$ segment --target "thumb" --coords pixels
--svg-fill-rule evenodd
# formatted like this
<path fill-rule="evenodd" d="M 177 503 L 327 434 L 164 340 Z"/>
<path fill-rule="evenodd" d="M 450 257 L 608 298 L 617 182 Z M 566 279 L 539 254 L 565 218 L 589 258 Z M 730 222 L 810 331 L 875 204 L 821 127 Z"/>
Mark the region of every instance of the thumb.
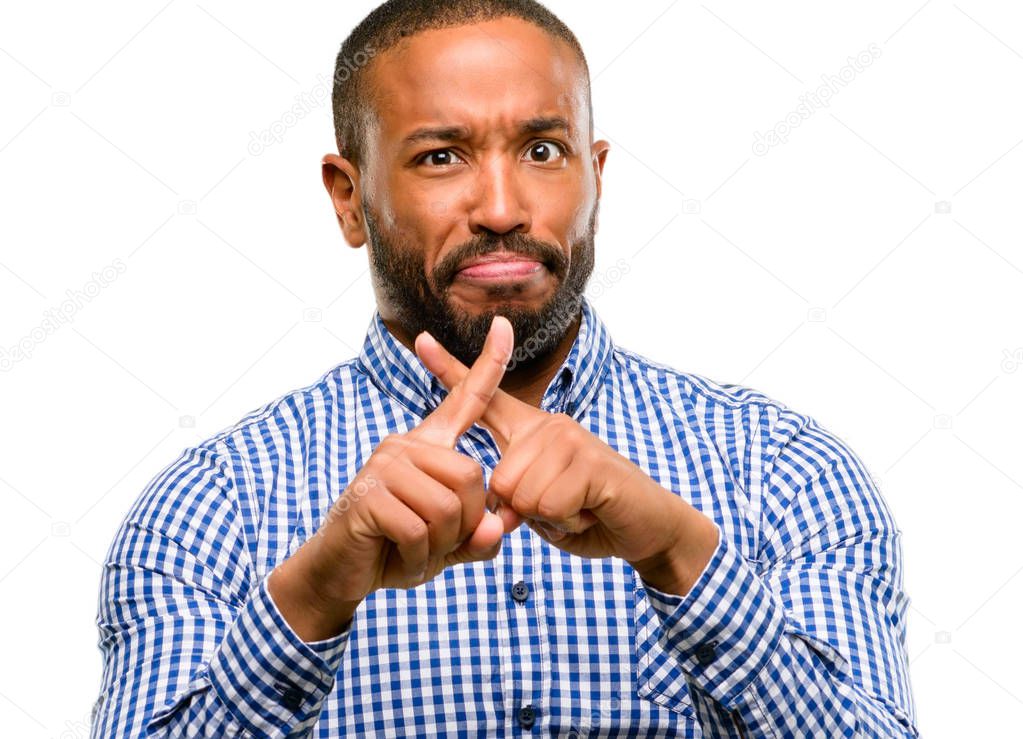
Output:
<path fill-rule="evenodd" d="M 482 519 L 470 537 L 459 547 L 446 556 L 447 565 L 493 559 L 499 551 L 504 533 L 504 525 L 502 519 L 494 513 L 485 511 Z"/>
<path fill-rule="evenodd" d="M 485 502 L 487 510 L 492 512 L 499 516 L 502 521 L 504 533 L 509 533 L 518 528 L 522 523 L 524 519 L 511 506 L 508 502 L 497 495 L 497 493 L 491 490 L 487 495 Z"/>
<path fill-rule="evenodd" d="M 524 521 L 523 517 L 514 510 L 511 505 L 500 499 L 496 506 L 495 512 L 502 522 L 503 530 L 506 533 L 510 533 L 519 527 Z"/>

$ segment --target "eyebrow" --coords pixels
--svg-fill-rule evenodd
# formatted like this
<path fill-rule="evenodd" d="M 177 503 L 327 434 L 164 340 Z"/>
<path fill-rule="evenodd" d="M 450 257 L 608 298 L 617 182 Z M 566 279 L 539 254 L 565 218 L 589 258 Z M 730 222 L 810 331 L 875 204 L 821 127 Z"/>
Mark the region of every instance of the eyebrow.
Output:
<path fill-rule="evenodd" d="M 441 127 L 423 127 L 415 130 L 403 139 L 403 145 L 408 146 L 425 141 L 436 141 L 453 142 L 467 140 L 471 135 L 471 130 L 464 126 L 443 126 Z M 571 132 L 571 126 L 565 118 L 557 116 L 551 117 L 538 117 L 522 121 L 518 125 L 518 131 L 521 135 L 544 133 L 551 131 L 560 130 L 568 136 Z"/>

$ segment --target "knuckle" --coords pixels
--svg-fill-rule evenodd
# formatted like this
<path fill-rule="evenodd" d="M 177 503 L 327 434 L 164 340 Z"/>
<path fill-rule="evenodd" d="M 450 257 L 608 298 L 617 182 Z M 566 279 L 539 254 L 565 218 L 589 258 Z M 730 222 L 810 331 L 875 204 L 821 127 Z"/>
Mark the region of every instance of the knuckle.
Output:
<path fill-rule="evenodd" d="M 464 463 L 460 463 L 460 468 L 456 472 L 457 481 L 461 487 L 472 487 L 481 486 L 483 481 L 483 473 L 481 467 L 475 462 L 467 459 Z"/>
<path fill-rule="evenodd" d="M 505 356 L 505 352 L 495 346 L 489 353 L 489 358 L 497 368 L 503 371 L 506 369 L 508 361 L 511 358 Z"/>
<path fill-rule="evenodd" d="M 345 513 L 358 506 L 366 498 L 383 487 L 379 480 L 372 474 L 365 467 L 347 486 L 331 506 L 329 513 L 335 515 Z"/>
<path fill-rule="evenodd" d="M 558 520 L 562 514 L 560 507 L 556 502 L 545 498 L 537 504 L 537 514 L 542 518 L 552 521 Z"/>
<path fill-rule="evenodd" d="M 582 458 L 583 463 L 591 467 L 609 459 L 616 460 L 621 456 L 616 454 L 607 455 L 608 448 L 600 444 L 591 444 L 587 443 L 581 445 L 577 453 Z"/>
<path fill-rule="evenodd" d="M 492 473 L 489 485 L 489 490 L 504 498 L 508 497 L 512 492 L 509 482 L 504 475 L 503 475 L 496 472 Z"/>
<path fill-rule="evenodd" d="M 511 503 L 513 509 L 520 514 L 525 515 L 533 513 L 535 506 L 534 501 L 524 492 L 520 490 L 515 493 L 512 498 Z"/>
<path fill-rule="evenodd" d="M 381 452 L 387 456 L 395 457 L 400 455 L 408 446 L 409 442 L 404 434 L 392 433 L 384 437 L 378 444 L 376 451 Z"/>
<path fill-rule="evenodd" d="M 490 487 L 498 492 L 511 492 L 510 488 L 513 483 L 513 481 L 507 467 L 498 463 L 491 474 L 490 481 Z"/>
<path fill-rule="evenodd" d="M 420 518 L 416 518 L 405 524 L 403 532 L 407 543 L 415 543 L 427 538 L 429 533 L 428 525 Z"/>
<path fill-rule="evenodd" d="M 563 413 L 559 413 L 554 416 L 553 424 L 559 435 L 563 435 L 564 437 L 573 441 L 579 440 L 582 436 L 583 430 L 581 426 L 571 417 Z"/>
<path fill-rule="evenodd" d="M 476 387 L 465 388 L 465 391 L 475 401 L 484 406 L 489 404 L 492 398 L 492 393 L 488 392 L 484 389 Z"/>
<path fill-rule="evenodd" d="M 438 500 L 438 506 L 441 517 L 445 520 L 450 520 L 461 516 L 462 504 L 458 497 L 452 494 L 448 494 Z"/>

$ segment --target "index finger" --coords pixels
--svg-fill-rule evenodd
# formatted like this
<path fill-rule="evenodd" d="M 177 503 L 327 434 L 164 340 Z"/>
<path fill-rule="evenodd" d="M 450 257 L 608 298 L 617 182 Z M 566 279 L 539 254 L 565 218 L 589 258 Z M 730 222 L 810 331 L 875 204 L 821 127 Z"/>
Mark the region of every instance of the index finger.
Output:
<path fill-rule="evenodd" d="M 417 429 L 417 433 L 432 443 L 453 449 L 460 436 L 483 416 L 502 380 L 513 349 L 513 330 L 507 318 L 498 315 L 494 317 L 481 353 L 463 379 L 451 388 L 448 395 Z M 430 334 L 423 332 L 415 341 L 437 342 Z"/>
<path fill-rule="evenodd" d="M 506 440 L 510 440 L 514 429 L 533 420 L 540 411 L 536 408 L 521 401 L 498 388 L 478 421 L 487 425 L 490 430 Z M 424 334 L 424 340 L 415 344 L 417 354 L 428 370 L 436 376 L 446 388 L 451 389 L 458 385 L 469 374 L 469 369 L 435 340 L 431 344 Z"/>

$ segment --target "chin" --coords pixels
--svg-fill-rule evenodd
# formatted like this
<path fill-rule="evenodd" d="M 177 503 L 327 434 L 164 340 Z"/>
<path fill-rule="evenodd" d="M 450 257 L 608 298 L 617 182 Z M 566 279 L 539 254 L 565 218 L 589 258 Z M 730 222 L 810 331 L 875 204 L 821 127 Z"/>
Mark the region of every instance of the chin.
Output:
<path fill-rule="evenodd" d="M 447 301 L 450 306 L 474 315 L 478 315 L 498 311 L 503 308 L 521 312 L 537 312 L 550 302 L 554 295 L 554 289 L 539 291 L 524 291 L 515 286 L 504 288 L 489 288 L 485 290 L 475 289 L 449 291 Z"/>

